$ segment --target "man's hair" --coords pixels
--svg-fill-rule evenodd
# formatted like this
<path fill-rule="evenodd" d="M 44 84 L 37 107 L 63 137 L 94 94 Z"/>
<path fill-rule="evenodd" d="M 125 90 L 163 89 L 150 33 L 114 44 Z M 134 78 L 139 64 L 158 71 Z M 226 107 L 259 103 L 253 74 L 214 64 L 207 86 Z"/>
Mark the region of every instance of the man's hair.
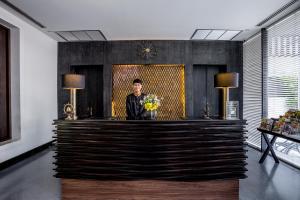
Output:
<path fill-rule="evenodd" d="M 138 83 L 142 84 L 142 80 L 138 79 L 135 79 L 133 82 L 133 84 Z"/>

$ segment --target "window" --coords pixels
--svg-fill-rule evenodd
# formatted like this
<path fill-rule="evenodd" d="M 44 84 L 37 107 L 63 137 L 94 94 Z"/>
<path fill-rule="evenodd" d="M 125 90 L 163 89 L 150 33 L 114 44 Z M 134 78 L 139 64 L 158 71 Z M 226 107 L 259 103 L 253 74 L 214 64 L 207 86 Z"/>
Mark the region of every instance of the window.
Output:
<path fill-rule="evenodd" d="M 267 29 L 267 63 L 266 86 L 266 94 L 264 94 L 267 100 L 267 117 L 270 118 L 274 117 L 277 118 L 285 113 L 288 109 L 299 109 L 300 107 L 299 89 L 300 73 L 300 11 L 298 11 Z M 278 152 L 279 156 L 287 161 L 300 166 L 300 145 L 292 142 L 281 139 L 276 139 L 275 148 Z"/>
<path fill-rule="evenodd" d="M 278 23 L 267 30 L 268 40 L 267 77 L 268 114 L 268 117 L 277 117 L 285 112 L 289 109 L 299 109 L 299 87 L 300 63 L 300 12 L 297 13 Z"/>
<path fill-rule="evenodd" d="M 10 30 L 5 27 L 0 25 L 0 142 L 6 141 L 6 140 L 10 139 L 11 134 L 10 133 L 10 87 L 9 82 L 10 84 L 9 77 L 10 72 L 9 67 L 9 36 Z"/>

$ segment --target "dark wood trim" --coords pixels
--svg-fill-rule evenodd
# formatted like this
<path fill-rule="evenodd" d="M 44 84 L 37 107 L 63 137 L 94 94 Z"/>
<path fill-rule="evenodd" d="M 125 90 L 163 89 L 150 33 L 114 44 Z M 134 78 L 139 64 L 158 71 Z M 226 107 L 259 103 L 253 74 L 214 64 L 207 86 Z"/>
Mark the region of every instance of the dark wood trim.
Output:
<path fill-rule="evenodd" d="M 7 66 L 6 76 L 7 82 L 6 88 L 7 94 L 6 98 L 7 104 L 7 111 L 8 109 L 7 116 L 7 123 L 8 135 L 8 139 L 11 139 L 11 86 L 10 88 L 11 83 L 10 70 L 11 72 L 10 58 L 10 49 L 11 51 L 10 44 L 10 29 L 7 29 L 7 42 L 6 40 L 7 52 L 6 58 Z"/>
<path fill-rule="evenodd" d="M 53 140 L 49 142 L 33 149 L 29 151 L 23 153 L 15 157 L 1 163 L 0 164 L 0 171 L 5 169 L 25 159 L 46 149 L 50 146 L 54 145 L 52 144 L 57 140 Z"/>
<path fill-rule="evenodd" d="M 268 67 L 267 69 L 268 61 L 267 57 L 268 47 L 268 33 L 266 29 L 262 27 L 261 32 L 261 55 L 262 73 L 261 77 L 262 85 L 262 94 L 261 92 L 262 98 L 262 108 L 261 106 L 262 111 L 261 116 L 262 118 L 266 118 L 267 117 L 268 109 L 267 89 L 267 77 Z M 267 145 L 263 138 L 263 136 L 261 136 L 261 151 L 264 151 L 267 147 Z"/>
<path fill-rule="evenodd" d="M 2 49 L 1 54 L 1 58 L 0 58 L 3 62 L 3 66 L 0 62 L 1 66 L 1 72 L 5 71 L 5 75 L 4 73 L 0 73 L 0 80 L 2 80 L 1 84 L 0 85 L 0 94 L 3 94 L 0 96 L 1 114 L 0 119 L 1 127 L 0 138 L 0 142 L 2 142 L 11 139 L 11 118 L 10 120 L 11 115 L 10 96 L 11 92 L 10 87 L 10 37 L 10 30 L 6 27 L 2 25 L 0 25 L 1 33 L 1 46 L 0 48 Z"/>

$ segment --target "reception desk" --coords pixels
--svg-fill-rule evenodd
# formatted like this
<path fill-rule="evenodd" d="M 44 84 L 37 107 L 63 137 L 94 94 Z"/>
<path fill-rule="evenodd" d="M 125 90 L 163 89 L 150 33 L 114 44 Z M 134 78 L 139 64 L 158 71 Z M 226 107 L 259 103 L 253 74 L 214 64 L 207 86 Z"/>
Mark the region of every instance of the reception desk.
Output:
<path fill-rule="evenodd" d="M 153 199 L 157 200 L 176 199 L 238 199 L 239 179 L 245 178 L 246 167 L 245 142 L 245 120 L 189 120 L 167 121 L 143 121 L 95 120 L 78 120 L 74 121 L 56 120 L 54 123 L 57 142 L 55 167 L 56 177 L 62 178 L 62 193 L 63 199 L 96 199 L 101 196 L 101 200 L 112 199 Z"/>

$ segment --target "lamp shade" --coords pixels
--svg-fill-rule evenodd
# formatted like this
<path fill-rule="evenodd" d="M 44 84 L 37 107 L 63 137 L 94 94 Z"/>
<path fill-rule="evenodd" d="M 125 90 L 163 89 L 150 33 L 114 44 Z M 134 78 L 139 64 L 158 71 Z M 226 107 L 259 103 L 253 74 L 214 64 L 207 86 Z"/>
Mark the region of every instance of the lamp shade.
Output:
<path fill-rule="evenodd" d="M 84 75 L 76 74 L 65 74 L 63 77 L 63 88 L 66 89 L 84 89 L 85 87 L 85 77 Z"/>
<path fill-rule="evenodd" d="M 239 74 L 235 72 L 229 72 L 225 73 L 219 73 L 214 76 L 214 87 L 218 88 L 222 88 L 226 87 L 231 88 L 237 88 L 238 86 Z"/>

